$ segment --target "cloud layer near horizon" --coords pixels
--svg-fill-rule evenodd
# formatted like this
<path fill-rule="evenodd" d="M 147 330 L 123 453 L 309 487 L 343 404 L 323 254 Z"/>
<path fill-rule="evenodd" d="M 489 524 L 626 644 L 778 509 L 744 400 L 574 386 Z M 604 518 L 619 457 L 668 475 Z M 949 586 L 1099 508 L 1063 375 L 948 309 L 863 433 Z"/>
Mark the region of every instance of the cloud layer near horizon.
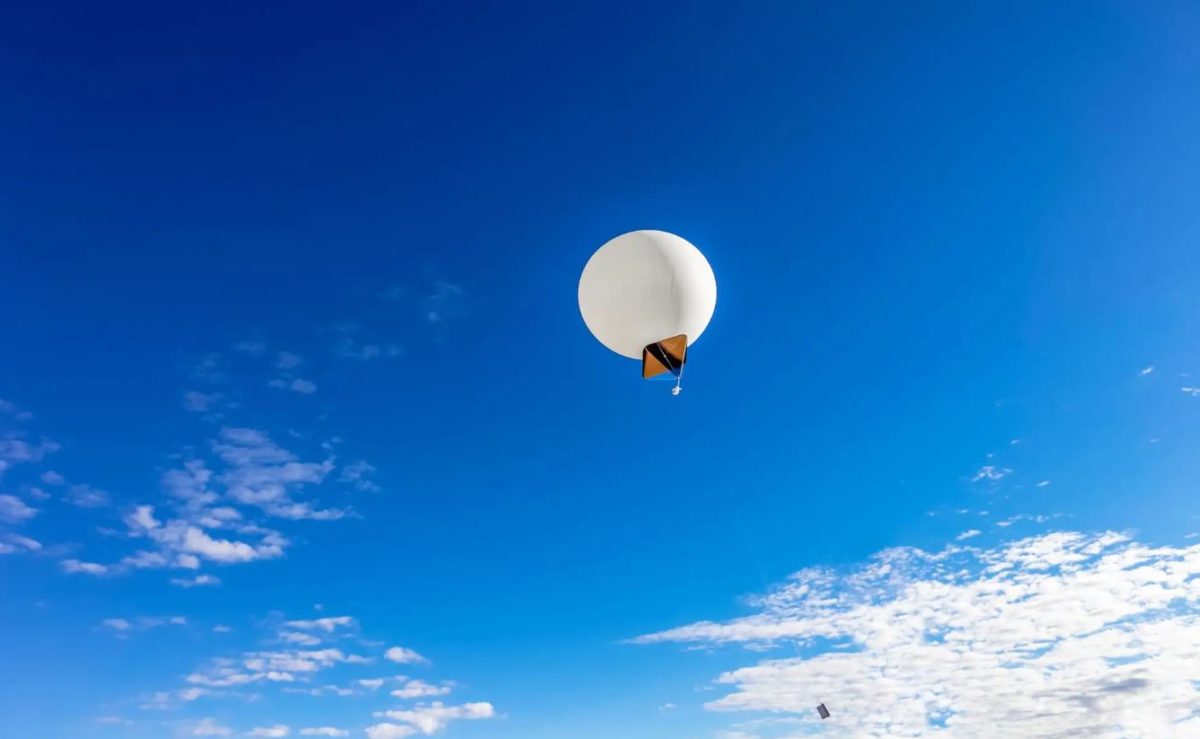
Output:
<path fill-rule="evenodd" d="M 695 647 L 739 646 L 758 653 L 793 644 L 796 657 L 764 658 L 717 676 L 715 684 L 727 693 L 705 704 L 709 710 L 761 712 L 767 715 L 735 726 L 731 737 L 801 736 L 823 731 L 852 736 L 1200 736 L 1200 578 L 1200 545 L 1183 548 L 1146 546 L 1123 534 L 1055 532 L 984 549 L 954 545 L 934 554 L 911 548 L 886 549 L 857 571 L 843 575 L 827 569 L 804 569 L 766 595 L 751 600 L 754 614 L 722 623 L 705 621 L 639 637 L 634 643 L 680 642 Z M 819 722 L 812 707 L 824 700 L 833 712 L 831 720 Z"/>

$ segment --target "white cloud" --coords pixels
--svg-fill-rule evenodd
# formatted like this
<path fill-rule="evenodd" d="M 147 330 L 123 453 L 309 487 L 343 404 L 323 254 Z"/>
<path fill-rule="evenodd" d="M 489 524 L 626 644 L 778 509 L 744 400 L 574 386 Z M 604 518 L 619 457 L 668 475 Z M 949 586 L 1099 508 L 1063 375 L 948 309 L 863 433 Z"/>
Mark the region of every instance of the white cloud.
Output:
<path fill-rule="evenodd" d="M 61 448 L 57 443 L 43 438 L 39 443 L 28 442 L 23 435 L 17 432 L 10 432 L 0 436 L 0 474 L 15 464 L 37 462 L 49 454 L 57 451 Z"/>
<path fill-rule="evenodd" d="M 251 652 L 245 655 L 243 663 L 247 669 L 259 671 L 274 670 L 293 672 L 314 672 L 341 663 L 357 664 L 366 662 L 365 658 L 354 655 L 347 655 L 338 649 L 322 649 L 320 650 L 295 650 Z"/>
<path fill-rule="evenodd" d="M 311 620 L 298 620 L 288 621 L 283 624 L 287 627 L 300 630 L 312 630 L 323 631 L 327 633 L 332 633 L 339 627 L 349 627 L 355 624 L 354 618 L 349 616 L 340 616 L 338 617 L 328 617 Z"/>
<path fill-rule="evenodd" d="M 258 737 L 268 737 L 275 738 L 288 736 L 290 733 L 290 727 L 281 724 L 270 727 L 259 727 L 254 729 L 247 733 L 247 736 Z"/>
<path fill-rule="evenodd" d="M 161 524 L 154 516 L 154 507 L 149 505 L 138 505 L 131 513 L 127 514 L 124 520 L 127 526 L 132 530 L 138 532 L 146 532 L 157 527 Z"/>
<path fill-rule="evenodd" d="M 1192 397 L 1200 397 L 1200 387 L 1181 387 L 1181 391 L 1186 394 Z"/>
<path fill-rule="evenodd" d="M 193 555 L 223 564 L 246 562 L 262 559 L 270 559 L 282 556 L 286 541 L 276 535 L 269 535 L 258 544 L 254 545 L 241 541 L 214 538 L 198 527 L 189 525 L 181 521 L 174 521 L 151 534 L 155 540 L 172 550 Z"/>
<path fill-rule="evenodd" d="M 43 548 L 40 542 L 30 538 L 13 534 L 6 534 L 0 544 L 0 555 L 7 554 L 12 554 L 23 551 L 26 552 L 35 552 L 39 551 Z"/>
<path fill-rule="evenodd" d="M 106 565 L 72 559 L 66 559 L 59 564 L 66 574 L 78 574 L 103 575 L 108 573 L 109 569 Z"/>
<path fill-rule="evenodd" d="M 212 628 L 214 633 L 228 633 L 232 631 L 232 630 L 228 625 L 218 624 Z"/>
<path fill-rule="evenodd" d="M 415 735 L 418 731 L 410 726 L 403 726 L 395 724 L 385 723 L 381 723 L 365 728 L 368 739 L 401 739 Z"/>
<path fill-rule="evenodd" d="M 391 710 L 375 713 L 376 717 L 386 718 L 412 727 L 422 734 L 431 735 L 445 728 L 451 721 L 489 719 L 495 716 L 494 707 L 488 702 L 476 702 L 453 706 L 447 706 L 438 701 L 428 705 L 406 710 Z"/>
<path fill-rule="evenodd" d="M 451 692 L 451 687 L 443 685 L 433 685 L 418 679 L 407 680 L 401 688 L 391 691 L 391 695 L 397 698 L 404 699 L 412 699 L 445 696 Z"/>
<path fill-rule="evenodd" d="M 193 736 L 200 736 L 204 737 L 211 736 L 231 736 L 234 732 L 229 728 L 221 725 L 211 718 L 205 718 L 192 727 L 190 734 Z"/>
<path fill-rule="evenodd" d="M 1149 375 L 1155 371 L 1155 367 L 1152 365 L 1150 365 L 1145 367 L 1139 371 L 1139 376 L 1144 377 Z"/>
<path fill-rule="evenodd" d="M 298 355 L 293 352 L 283 351 L 279 353 L 275 366 L 280 369 L 293 369 L 303 363 L 303 359 Z"/>
<path fill-rule="evenodd" d="M 110 500 L 109 493 L 85 484 L 75 484 L 69 486 L 65 499 L 70 503 L 78 507 L 87 508 L 97 508 L 107 506 Z"/>
<path fill-rule="evenodd" d="M 226 486 L 228 496 L 239 503 L 259 507 L 269 514 L 290 519 L 332 520 L 344 516 L 344 511 L 322 510 L 314 509 L 309 502 L 297 502 L 290 496 L 307 486 L 321 483 L 334 467 L 330 458 L 322 462 L 302 462 L 292 453 L 275 444 L 264 432 L 243 428 L 224 428 L 212 448 L 228 468 L 221 476 L 221 480 Z"/>
<path fill-rule="evenodd" d="M 1036 487 L 1041 488 L 1048 486 L 1051 484 L 1049 480 L 1043 480 L 1036 483 Z"/>
<path fill-rule="evenodd" d="M 59 486 L 66 483 L 64 476 L 57 472 L 50 470 L 42 473 L 40 478 L 43 483 L 53 486 Z"/>
<path fill-rule="evenodd" d="M 1011 473 L 1012 469 L 997 467 L 993 465 L 983 465 L 971 479 L 971 482 L 978 482 L 983 480 L 994 481 L 999 481 Z"/>
<path fill-rule="evenodd" d="M 141 617 L 134 620 L 123 618 L 109 618 L 101 621 L 101 625 L 120 636 L 128 634 L 134 631 L 143 631 L 167 625 L 182 626 L 188 625 L 186 618 L 181 616 L 173 616 L 168 618 L 156 617 Z"/>
<path fill-rule="evenodd" d="M 791 643 L 806 646 L 808 657 L 751 658 L 752 664 L 720 674 L 714 684 L 726 693 L 705 705 L 712 711 L 755 711 L 799 720 L 806 734 L 823 729 L 839 735 L 874 736 L 1200 736 L 1200 718 L 1194 710 L 1200 698 L 1194 667 L 1200 659 L 1200 547 L 1146 546 L 1114 532 L 1092 535 L 1057 531 L 983 551 L 952 546 L 937 554 L 904 548 L 884 551 L 854 573 L 807 569 L 753 602 L 754 614 L 726 622 L 700 622 L 634 639 L 636 643 L 680 642 L 697 646 L 739 645 L 759 652 Z M 812 712 L 812 705 L 827 700 L 834 716 L 822 724 Z"/>
<path fill-rule="evenodd" d="M 18 523 L 26 521 L 37 515 L 38 510 L 27 505 L 20 499 L 12 495 L 4 494 L 0 494 L 0 520 L 9 523 Z"/>
<path fill-rule="evenodd" d="M 384 682 L 384 678 L 375 678 L 371 679 L 361 679 L 357 681 L 359 685 L 368 688 L 372 690 L 376 690 L 382 686 Z"/>
<path fill-rule="evenodd" d="M 108 715 L 95 718 L 96 723 L 107 725 L 120 726 L 132 726 L 133 722 L 120 716 Z"/>
<path fill-rule="evenodd" d="M 310 395 L 316 392 L 317 386 L 313 381 L 302 378 L 292 378 L 285 377 L 273 379 L 268 383 L 271 387 L 279 389 L 287 389 L 300 394 Z"/>
<path fill-rule="evenodd" d="M 292 380 L 290 387 L 291 390 L 298 393 L 307 395 L 315 393 L 317 389 L 317 385 L 309 379 L 297 378 Z"/>
<path fill-rule="evenodd" d="M 351 485 L 362 492 L 380 492 L 380 487 L 371 479 L 377 470 L 374 466 L 364 461 L 359 460 L 344 467 L 339 477 L 340 481 Z"/>
<path fill-rule="evenodd" d="M 303 646 L 315 646 L 319 644 L 321 640 L 317 637 L 310 634 L 298 632 L 281 632 L 279 635 L 280 640 L 286 643 L 297 644 Z"/>
<path fill-rule="evenodd" d="M 186 588 L 206 586 L 215 586 L 220 584 L 220 579 L 214 576 L 205 574 L 201 574 L 191 578 L 173 578 L 170 580 L 171 584 L 181 587 Z"/>
<path fill-rule="evenodd" d="M 981 531 L 974 529 L 970 529 L 959 534 L 956 538 L 957 541 L 963 541 L 980 535 Z"/>
<path fill-rule="evenodd" d="M 997 527 L 1005 528 L 1022 521 L 1029 521 L 1040 524 L 1049 521 L 1052 517 L 1045 515 L 1018 514 L 996 523 Z"/>
<path fill-rule="evenodd" d="M 204 393 L 197 391 L 189 391 L 184 393 L 183 398 L 183 406 L 188 412 L 197 413 L 205 413 L 209 412 L 220 398 L 220 395 L 216 393 Z"/>
<path fill-rule="evenodd" d="M 300 735 L 307 736 L 342 737 L 349 736 L 349 731 L 330 727 L 316 727 L 314 728 L 304 728 L 299 731 Z"/>
<path fill-rule="evenodd" d="M 429 660 L 413 650 L 399 646 L 395 646 L 386 650 L 385 655 L 386 659 L 401 664 L 413 664 L 418 665 L 425 664 L 429 664 Z"/>

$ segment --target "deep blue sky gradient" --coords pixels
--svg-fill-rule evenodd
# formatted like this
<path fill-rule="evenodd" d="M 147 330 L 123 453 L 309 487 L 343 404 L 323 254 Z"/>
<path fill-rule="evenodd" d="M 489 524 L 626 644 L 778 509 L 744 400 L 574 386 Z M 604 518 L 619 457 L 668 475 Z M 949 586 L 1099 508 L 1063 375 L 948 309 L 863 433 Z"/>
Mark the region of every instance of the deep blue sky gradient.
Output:
<path fill-rule="evenodd" d="M 41 468 L 14 467 L 0 478 L 0 492 L 17 494 L 47 468 L 112 492 L 113 511 L 82 511 L 51 503 L 22 532 L 109 562 L 126 546 L 96 532 L 134 504 L 159 500 L 159 476 L 188 448 L 204 448 L 215 428 L 179 407 L 195 364 L 214 351 L 230 362 L 231 383 L 269 370 L 269 360 L 238 355 L 232 345 L 251 340 L 303 355 L 319 392 L 304 397 L 249 383 L 228 423 L 316 440 L 334 434 L 377 468 L 382 492 L 346 499 L 361 517 L 286 526 L 295 543 L 281 559 L 220 569 L 221 588 L 179 590 L 153 569 L 118 578 L 66 577 L 50 556 L 0 559 L 3 673 L 24 677 L 0 692 L 5 735 L 27 737 L 100 736 L 91 719 L 132 696 L 167 687 L 217 650 L 211 634 L 155 631 L 120 642 L 94 629 L 107 616 L 181 613 L 197 624 L 250 625 L 269 614 L 353 613 L 367 632 L 419 648 L 505 717 L 453 725 L 452 737 L 703 737 L 723 721 L 701 710 L 701 686 L 726 657 L 623 645 L 620 640 L 692 620 L 738 615 L 738 598 L 809 564 L 852 564 L 889 545 L 938 546 L 969 526 L 954 510 L 1064 515 L 1072 528 L 1135 528 L 1154 541 L 1176 541 L 1195 528 L 1199 405 L 1178 388 L 1200 383 L 1200 138 L 1200 13 L 1190 3 L 881 3 L 493 4 L 391 3 L 29 5 L 8 10 L 0 38 L 0 396 L 36 414 L 27 427 L 63 445 Z M 716 318 L 692 354 L 684 395 L 677 399 L 589 337 L 574 305 L 578 273 L 594 248 L 635 227 L 677 231 L 707 253 L 720 283 Z M 372 710 L 281 698 L 260 720 L 252 706 L 226 716 L 240 727 L 285 720 L 361 727 Z M 360 362 L 335 355 L 343 323 L 404 350 L 401 356 Z M 969 483 L 984 463 L 1014 469 L 1001 488 Z"/>

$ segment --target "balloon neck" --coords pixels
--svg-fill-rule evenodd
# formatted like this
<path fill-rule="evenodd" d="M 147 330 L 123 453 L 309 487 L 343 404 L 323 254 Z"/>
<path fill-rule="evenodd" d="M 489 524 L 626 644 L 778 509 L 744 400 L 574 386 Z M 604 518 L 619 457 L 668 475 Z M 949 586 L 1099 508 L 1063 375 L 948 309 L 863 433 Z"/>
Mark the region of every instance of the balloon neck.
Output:
<path fill-rule="evenodd" d="M 671 393 L 673 396 L 677 396 L 681 394 L 682 389 L 680 386 L 676 386 L 672 388 Z"/>

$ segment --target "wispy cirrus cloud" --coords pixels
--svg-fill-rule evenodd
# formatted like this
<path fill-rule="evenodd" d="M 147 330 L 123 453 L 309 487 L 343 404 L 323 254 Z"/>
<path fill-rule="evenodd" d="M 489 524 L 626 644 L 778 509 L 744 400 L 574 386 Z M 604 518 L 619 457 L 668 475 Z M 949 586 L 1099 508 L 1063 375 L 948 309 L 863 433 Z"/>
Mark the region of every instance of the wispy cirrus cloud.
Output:
<path fill-rule="evenodd" d="M 1008 476 L 1013 470 L 988 464 L 981 467 L 971 478 L 971 482 L 990 481 L 997 482 Z"/>
<path fill-rule="evenodd" d="M 910 548 L 886 550 L 854 572 L 806 569 L 752 603 L 754 614 L 724 622 L 704 621 L 635 638 L 637 644 L 675 643 L 709 647 L 734 646 L 760 651 L 795 643 L 808 653 L 804 656 L 754 659 L 749 665 L 722 673 L 713 682 L 726 693 L 705 704 L 712 711 L 765 713 L 799 722 L 786 730 L 847 735 L 1184 736 L 1200 732 L 1194 664 L 1200 659 L 1200 547 L 1144 546 L 1121 533 L 1054 532 L 983 549 L 952 546 L 934 554 Z M 835 714 L 823 723 L 811 711 L 823 699 Z M 762 736 L 765 728 L 738 727 L 746 736 Z"/>
<path fill-rule="evenodd" d="M 129 619 L 117 617 L 103 619 L 100 624 L 101 628 L 119 637 L 124 637 L 136 632 L 149 630 L 165 626 L 187 626 L 187 619 L 182 616 L 172 616 L 170 617 L 141 617 Z"/>

